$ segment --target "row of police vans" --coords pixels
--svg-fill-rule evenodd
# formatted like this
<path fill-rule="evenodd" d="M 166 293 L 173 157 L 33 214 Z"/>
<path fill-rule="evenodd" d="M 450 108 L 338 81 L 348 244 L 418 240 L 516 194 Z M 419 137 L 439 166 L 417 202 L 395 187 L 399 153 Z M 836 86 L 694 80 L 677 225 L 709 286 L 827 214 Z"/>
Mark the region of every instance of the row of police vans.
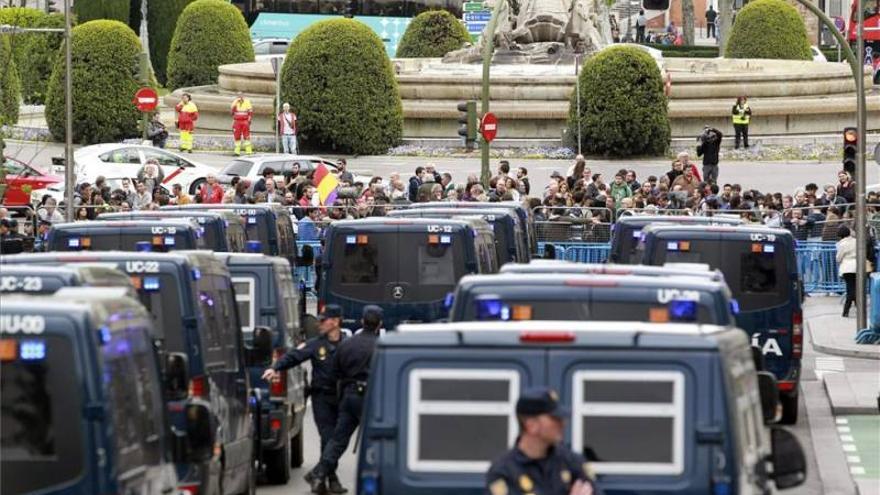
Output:
<path fill-rule="evenodd" d="M 0 339 L 2 426 L 0 493 L 9 494 L 186 493 L 192 495 L 254 493 L 257 481 L 286 484 L 292 468 L 303 464 L 307 372 L 299 366 L 270 384 L 261 379 L 261 372 L 277 357 L 305 340 L 300 290 L 294 274 L 297 263 L 310 263 L 308 252 L 298 258 L 294 230 L 289 211 L 277 205 L 198 205 L 147 212 L 103 214 L 94 221 L 54 225 L 46 238 L 47 253 L 0 256 Z"/>

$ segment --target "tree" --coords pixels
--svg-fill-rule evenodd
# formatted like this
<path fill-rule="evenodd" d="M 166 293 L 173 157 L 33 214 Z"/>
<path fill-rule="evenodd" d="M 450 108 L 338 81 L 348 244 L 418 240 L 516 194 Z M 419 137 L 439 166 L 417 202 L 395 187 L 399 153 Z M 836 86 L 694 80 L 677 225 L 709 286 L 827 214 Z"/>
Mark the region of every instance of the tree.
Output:
<path fill-rule="evenodd" d="M 812 60 L 810 45 L 803 20 L 794 7 L 781 0 L 752 0 L 738 13 L 729 38 L 725 53 L 726 58 L 751 58 L 805 60 Z"/>
<path fill-rule="evenodd" d="M 446 10 L 434 10 L 424 12 L 415 17 L 408 26 L 398 45 L 396 56 L 400 58 L 424 58 L 441 57 L 451 51 L 459 49 L 470 40 L 469 34 L 461 22 Z"/>
<path fill-rule="evenodd" d="M 167 86 L 174 88 L 215 84 L 219 75 L 218 66 L 228 64 L 254 62 L 254 53 L 247 24 L 240 10 L 230 3 L 219 0 L 196 0 L 185 7 L 178 18 L 168 55 L 167 70 Z"/>
<path fill-rule="evenodd" d="M 695 44 L 695 28 L 694 15 L 695 17 L 693 0 L 681 0 L 682 18 L 682 27 L 683 43 L 686 45 L 691 46 Z"/>
<path fill-rule="evenodd" d="M 0 71 L 0 127 L 7 125 L 13 125 L 17 123 L 19 114 L 20 92 L 20 83 L 11 45 L 8 35 L 1 35 L 0 40 Z"/>
<path fill-rule="evenodd" d="M 401 101 L 392 65 L 380 38 L 361 22 L 349 19 L 334 19 L 315 23 L 296 37 L 289 48 L 282 70 L 281 100 L 289 102 L 299 118 L 301 143 L 307 147 L 357 154 L 380 154 L 398 143 L 402 135 L 403 122 Z"/>
<path fill-rule="evenodd" d="M 138 135 L 138 113 L 131 100 L 141 83 L 137 80 L 139 55 L 142 49 L 139 39 L 129 27 L 121 22 L 108 20 L 97 20 L 81 24 L 72 30 L 72 61 L 73 141 L 82 144 L 113 142 Z M 55 61 L 49 85 L 46 103 L 46 119 L 53 137 L 60 141 L 65 136 L 65 68 L 64 51 L 60 50 Z"/>
<path fill-rule="evenodd" d="M 44 104 L 46 90 L 55 56 L 63 38 L 62 33 L 37 32 L 39 33 L 20 33 L 11 35 L 9 41 L 14 53 L 14 58 L 21 83 L 21 96 L 24 102 L 30 104 Z M 64 24 L 63 14 L 46 14 L 37 9 L 14 7 L 0 9 L 0 24 L 4 24 L 29 28 L 61 28 Z"/>
<path fill-rule="evenodd" d="M 670 140 L 670 126 L 667 113 L 667 104 L 662 77 L 658 66 L 649 54 L 635 47 L 618 46 L 606 49 L 587 60 L 580 72 L 580 109 L 578 109 L 577 94 L 573 94 L 570 101 L 569 122 L 569 134 L 576 143 L 578 132 L 578 116 L 580 120 L 582 135 L 582 146 L 588 153 L 619 157 L 662 154 L 667 148 Z"/>
<path fill-rule="evenodd" d="M 177 22 L 181 13 L 194 0 L 149 0 L 148 7 L 148 22 L 150 53 L 152 65 L 159 83 L 165 84 L 167 80 L 167 67 L 169 51 Z"/>
<path fill-rule="evenodd" d="M 83 23 L 93 20 L 102 19 L 117 20 L 127 24 L 129 22 L 130 6 L 130 0 L 82 0 L 73 3 L 72 9 L 78 20 L 78 22 Z"/>

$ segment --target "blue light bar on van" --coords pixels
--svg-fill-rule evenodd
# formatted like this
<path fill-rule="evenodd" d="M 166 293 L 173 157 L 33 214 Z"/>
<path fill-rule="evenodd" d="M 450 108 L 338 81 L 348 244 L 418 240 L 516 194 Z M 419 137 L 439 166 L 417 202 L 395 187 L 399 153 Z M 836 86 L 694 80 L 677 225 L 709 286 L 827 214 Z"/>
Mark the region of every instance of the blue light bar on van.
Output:
<path fill-rule="evenodd" d="M 765 244 L 763 247 L 763 252 L 766 253 L 774 253 L 775 251 L 775 246 L 772 244 Z"/>
<path fill-rule="evenodd" d="M 191 271 L 191 275 L 193 280 L 198 280 L 201 278 L 201 274 L 199 269 L 197 268 L 193 268 Z"/>
<path fill-rule="evenodd" d="M 672 300 L 668 305 L 669 317 L 670 321 L 687 322 L 692 322 L 697 320 L 697 302 L 688 300 Z"/>
<path fill-rule="evenodd" d="M 102 345 L 108 343 L 111 339 L 111 333 L 109 328 L 105 326 L 101 326 L 99 330 L 99 335 L 100 341 Z"/>
<path fill-rule="evenodd" d="M 730 301 L 730 309 L 734 316 L 740 313 L 740 307 L 738 302 L 735 298 Z"/>
<path fill-rule="evenodd" d="M 20 345 L 20 351 L 19 355 L 22 360 L 32 361 L 45 359 L 46 355 L 46 346 L 44 341 L 34 340 L 23 340 Z"/>
<path fill-rule="evenodd" d="M 150 252 L 152 251 L 152 247 L 150 242 L 144 241 L 140 241 L 135 243 L 135 248 L 137 252 Z"/>
<path fill-rule="evenodd" d="M 77 236 L 77 238 L 69 238 L 68 241 L 68 247 L 71 248 L 79 248 L 80 246 L 80 240 Z"/>
<path fill-rule="evenodd" d="M 257 218 L 253 216 L 248 216 L 247 219 L 247 224 L 251 225 L 255 225 L 257 222 Z"/>
<path fill-rule="evenodd" d="M 346 244 L 356 244 L 357 242 L 357 237 L 354 235 L 347 235 L 346 238 Z"/>
<path fill-rule="evenodd" d="M 444 309 L 448 310 L 452 307 L 454 300 L 454 293 L 452 292 L 448 292 L 450 293 L 447 293 L 444 299 Z"/>
<path fill-rule="evenodd" d="M 667 251 L 690 251 L 690 241 L 667 241 Z"/>
<path fill-rule="evenodd" d="M 440 238 L 440 244 L 450 244 L 452 243 L 452 239 L 451 236 L 447 235 L 441 235 Z"/>
<path fill-rule="evenodd" d="M 160 281 L 158 277 L 144 277 L 143 282 L 142 289 L 149 292 L 158 291 L 160 288 Z"/>
<path fill-rule="evenodd" d="M 205 233 L 205 231 L 204 227 L 200 227 L 196 229 L 196 237 L 199 238 L 203 237 Z"/>
<path fill-rule="evenodd" d="M 164 245 L 167 246 L 174 246 L 175 244 L 175 238 L 172 236 L 166 236 L 164 239 Z"/>
<path fill-rule="evenodd" d="M 251 240 L 246 242 L 246 252 L 253 253 L 260 253 L 262 250 L 262 245 L 261 241 L 257 240 Z"/>
<path fill-rule="evenodd" d="M 506 307 L 500 299 L 486 297 L 484 298 L 478 298 L 475 302 L 476 316 L 477 320 L 505 320 L 509 319 L 509 308 Z"/>
<path fill-rule="evenodd" d="M 641 237 L 641 230 L 637 230 L 639 229 L 635 230 L 632 232 L 633 238 L 640 239 Z"/>

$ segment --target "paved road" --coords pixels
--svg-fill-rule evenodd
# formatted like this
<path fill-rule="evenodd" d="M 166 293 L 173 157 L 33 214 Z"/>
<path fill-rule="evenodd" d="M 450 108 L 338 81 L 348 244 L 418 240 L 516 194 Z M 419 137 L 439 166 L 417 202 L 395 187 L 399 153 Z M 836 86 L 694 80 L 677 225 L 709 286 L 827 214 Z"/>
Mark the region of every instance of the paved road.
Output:
<path fill-rule="evenodd" d="M 813 181 L 821 187 L 825 183 L 836 182 L 836 173 L 840 167 L 840 163 L 794 162 L 726 162 L 722 160 L 720 168 L 720 182 L 737 183 L 764 191 L 791 193 L 798 187 Z M 348 159 L 350 169 L 379 175 L 387 179 L 389 173 L 398 171 L 404 180 L 411 176 L 416 166 L 434 163 L 439 171 L 452 173 L 454 182 L 465 182 L 469 174 L 479 174 L 480 163 L 478 155 L 473 158 L 440 158 L 369 156 Z M 670 162 L 666 160 L 591 161 L 587 162 L 594 173 L 603 173 L 606 177 L 606 183 L 610 183 L 612 174 L 621 168 L 635 169 L 640 178 L 662 174 L 669 170 Z M 63 146 L 56 143 L 27 143 L 9 142 L 7 154 L 24 161 L 46 166 L 51 163 L 51 156 L 63 156 Z M 533 189 L 543 188 L 554 169 L 564 174 L 573 161 L 567 160 L 510 159 L 512 167 L 527 167 Z M 190 157 L 194 160 L 219 169 L 234 159 L 231 154 L 209 153 L 193 153 Z M 880 182 L 880 168 L 869 164 L 867 169 L 869 185 Z M 499 161 L 493 158 L 491 165 L 494 171 Z"/>

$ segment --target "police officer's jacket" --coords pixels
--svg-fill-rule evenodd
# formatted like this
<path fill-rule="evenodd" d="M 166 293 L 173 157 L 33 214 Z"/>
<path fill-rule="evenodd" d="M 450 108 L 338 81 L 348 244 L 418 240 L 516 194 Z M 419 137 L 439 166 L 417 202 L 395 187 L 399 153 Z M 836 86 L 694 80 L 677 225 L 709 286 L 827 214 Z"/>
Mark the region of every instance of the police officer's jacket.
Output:
<path fill-rule="evenodd" d="M 311 393 L 329 393 L 336 394 L 336 381 L 331 370 L 335 354 L 339 346 L 347 336 L 341 332 L 339 341 L 332 342 L 324 335 L 312 338 L 295 348 L 290 350 L 271 367 L 277 371 L 282 371 L 296 366 L 307 360 L 311 360 L 312 370 Z"/>
<path fill-rule="evenodd" d="M 341 390 L 345 391 L 351 386 L 365 387 L 369 374 L 371 361 L 378 337 L 374 332 L 363 331 L 344 341 L 338 348 L 334 356 L 333 371 L 335 377 L 340 383 Z"/>
<path fill-rule="evenodd" d="M 563 447 L 551 447 L 547 456 L 542 459 L 533 459 L 525 455 L 518 447 L 514 447 L 493 463 L 487 473 L 487 493 L 491 495 L 568 495 L 574 483 L 578 480 L 587 481 L 593 484 L 594 495 L 603 493 L 593 483 L 588 464 L 583 457 Z"/>

